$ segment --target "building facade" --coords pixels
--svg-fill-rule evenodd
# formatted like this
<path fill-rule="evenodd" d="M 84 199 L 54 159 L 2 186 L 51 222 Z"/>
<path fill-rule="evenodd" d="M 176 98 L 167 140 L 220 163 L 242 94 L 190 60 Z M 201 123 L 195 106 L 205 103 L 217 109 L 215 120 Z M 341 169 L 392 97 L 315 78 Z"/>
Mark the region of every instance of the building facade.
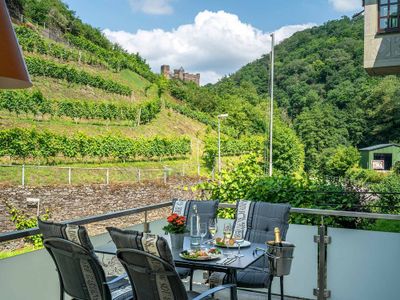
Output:
<path fill-rule="evenodd" d="M 376 145 L 360 149 L 361 157 L 361 167 L 367 169 L 375 170 L 386 171 L 390 170 L 396 162 L 400 161 L 400 146 L 396 144 L 379 144 L 381 145 Z"/>
<path fill-rule="evenodd" d="M 400 68 L 400 1 L 396 0 L 363 0 L 365 10 L 364 43 L 364 69 L 371 75 L 379 75 L 400 74 Z"/>
<path fill-rule="evenodd" d="M 170 79 L 178 79 L 187 82 L 193 82 L 197 85 L 199 86 L 200 84 L 200 74 L 198 73 L 196 74 L 186 73 L 182 66 L 180 69 L 174 69 L 173 73 L 172 73 L 169 65 L 162 65 L 161 68 L 161 73 L 165 78 Z"/>

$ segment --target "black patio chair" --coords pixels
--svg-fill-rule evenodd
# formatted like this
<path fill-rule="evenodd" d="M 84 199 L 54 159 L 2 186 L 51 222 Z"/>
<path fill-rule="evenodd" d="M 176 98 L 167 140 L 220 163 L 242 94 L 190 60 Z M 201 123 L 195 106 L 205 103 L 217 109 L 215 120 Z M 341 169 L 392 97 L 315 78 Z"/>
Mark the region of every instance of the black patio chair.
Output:
<path fill-rule="evenodd" d="M 148 234 L 135 231 L 122 230 L 115 228 L 107 228 L 117 248 L 117 256 L 125 268 L 129 276 L 137 300 L 158 300 L 162 299 L 185 300 L 190 300 L 211 299 L 211 295 L 225 289 L 230 289 L 230 295 L 232 300 L 237 300 L 237 295 L 236 285 L 232 284 L 222 285 L 206 291 L 201 294 L 193 291 L 186 291 L 184 286 L 175 268 L 171 251 L 166 240 L 162 237 L 152 234 Z"/>
<path fill-rule="evenodd" d="M 84 226 L 58 224 L 60 223 L 46 222 L 38 219 L 38 225 L 44 239 L 43 243 L 55 263 L 59 278 L 60 290 L 60 299 L 63 300 L 65 293 L 77 300 L 123 300 L 134 299 L 133 296 L 132 288 L 126 275 L 118 277 L 114 277 L 106 278 L 104 271 L 95 253 L 87 232 Z"/>
<path fill-rule="evenodd" d="M 290 210 L 290 205 L 286 204 L 277 204 L 262 202 L 238 201 L 236 208 L 236 216 L 233 227 L 233 233 L 238 225 L 245 229 L 245 239 L 253 243 L 265 243 L 274 239 L 274 228 L 279 227 L 281 233 L 281 237 L 283 241 L 285 240 L 289 225 L 288 223 Z M 244 270 L 237 272 L 237 281 L 236 283 L 239 288 L 268 288 L 268 299 L 271 299 L 271 287 L 274 276 L 267 257 L 263 257 Z M 228 283 L 228 278 L 225 273 L 217 272 L 210 275 L 209 282 L 213 285 Z M 280 276 L 281 299 L 283 299 L 283 276 Z"/>
<path fill-rule="evenodd" d="M 176 213 L 179 215 L 185 216 L 187 221 L 187 227 L 190 233 L 190 222 L 193 211 L 194 205 L 196 205 L 199 216 L 200 214 L 200 219 L 208 224 L 210 219 L 212 219 L 216 217 L 218 205 L 219 201 L 193 200 L 187 200 L 173 199 L 172 213 Z M 194 270 L 186 268 L 176 268 L 177 271 L 180 277 L 183 279 L 190 276 L 190 280 L 189 289 L 192 290 L 193 280 L 193 276 Z M 205 238 L 210 238 L 209 232 Z"/>

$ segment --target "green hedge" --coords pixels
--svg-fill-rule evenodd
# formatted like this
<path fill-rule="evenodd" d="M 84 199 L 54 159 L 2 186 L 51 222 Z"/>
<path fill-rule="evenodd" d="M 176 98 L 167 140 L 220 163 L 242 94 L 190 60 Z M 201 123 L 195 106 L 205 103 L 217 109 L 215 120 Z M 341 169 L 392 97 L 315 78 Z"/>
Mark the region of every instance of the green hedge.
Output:
<path fill-rule="evenodd" d="M 80 51 L 76 49 L 69 47 L 63 45 L 63 44 L 54 42 L 50 40 L 43 38 L 40 34 L 29 28 L 21 26 L 16 26 L 14 27 L 19 43 L 24 51 L 29 52 L 38 53 L 44 55 L 48 55 L 62 60 L 69 61 L 74 61 L 78 62 L 80 61 L 85 64 L 92 65 L 100 65 L 109 68 L 108 64 L 102 59 L 86 51 Z"/>
<path fill-rule="evenodd" d="M 216 116 L 214 119 L 209 115 L 206 113 L 196 110 L 192 109 L 189 107 L 185 105 L 181 104 L 177 104 L 167 101 L 165 103 L 166 107 L 171 109 L 179 113 L 188 117 L 196 120 L 204 124 L 208 125 L 214 129 L 217 130 L 218 126 L 218 122 Z M 234 136 L 237 135 L 236 131 L 232 128 L 226 126 L 222 126 L 224 127 L 221 127 L 221 132 L 230 136 Z"/>
<path fill-rule="evenodd" d="M 134 139 L 118 136 L 99 136 L 91 137 L 81 133 L 70 136 L 57 134 L 47 131 L 39 131 L 35 129 L 28 129 L 14 128 L 8 129 L 0 130 L 0 156 L 9 156 L 20 159 L 33 158 L 42 158 L 47 159 L 54 158 L 61 155 L 70 158 L 111 158 L 123 161 L 142 158 L 169 157 L 187 155 L 191 150 L 189 138 L 185 137 L 164 138 L 158 137 L 143 139 Z"/>
<path fill-rule="evenodd" d="M 154 119 L 161 109 L 161 104 L 159 99 L 158 99 L 135 105 L 121 102 L 97 101 L 65 100 L 67 99 L 53 100 L 47 99 L 42 95 L 40 91 L 35 91 L 30 93 L 25 91 L 0 91 L 0 109 L 4 109 L 17 114 L 26 113 L 30 113 L 36 116 L 40 115 L 63 116 L 69 117 L 73 119 L 93 119 L 116 120 L 126 120 L 131 121 L 135 124 L 138 124 L 139 109 L 140 111 L 140 124 L 144 124 L 149 122 Z"/>
<path fill-rule="evenodd" d="M 109 50 L 101 47 L 95 44 L 81 36 L 75 36 L 71 34 L 66 34 L 65 36 L 69 42 L 78 48 L 86 50 L 107 62 L 108 65 L 116 71 L 120 71 L 122 69 L 128 69 L 133 71 L 137 73 L 151 82 L 155 82 L 156 76 L 151 70 L 149 66 L 144 59 L 143 59 L 137 54 L 130 54 L 126 52 L 119 47 L 115 46 L 113 50 Z"/>
<path fill-rule="evenodd" d="M 92 75 L 84 71 L 81 71 L 67 65 L 60 64 L 39 58 L 35 57 L 26 57 L 25 60 L 29 71 L 31 75 L 43 76 L 67 80 L 68 82 L 91 86 L 97 88 L 113 93 L 130 96 L 132 92 L 131 88 L 127 86 L 118 83 L 111 80 L 105 79 L 101 77 L 96 75 Z"/>
<path fill-rule="evenodd" d="M 287 174 L 300 171 L 303 169 L 304 161 L 304 148 L 292 129 L 286 127 L 276 126 L 274 130 L 273 143 L 273 159 L 274 169 L 280 173 Z M 237 139 L 222 137 L 221 140 L 221 156 L 235 156 L 248 153 L 257 153 L 263 156 L 265 147 L 265 137 L 261 136 L 250 136 Z M 217 144 L 217 138 L 213 137 L 207 137 L 205 140 L 205 147 L 203 157 L 208 167 L 212 168 L 214 165 L 218 151 Z"/>

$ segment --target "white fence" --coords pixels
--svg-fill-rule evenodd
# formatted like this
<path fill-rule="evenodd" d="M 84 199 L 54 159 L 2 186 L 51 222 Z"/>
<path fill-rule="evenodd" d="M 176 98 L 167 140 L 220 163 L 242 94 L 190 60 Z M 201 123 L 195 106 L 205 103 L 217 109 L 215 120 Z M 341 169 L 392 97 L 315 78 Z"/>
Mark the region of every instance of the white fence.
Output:
<path fill-rule="evenodd" d="M 140 182 L 146 180 L 161 180 L 166 184 L 170 176 L 200 176 L 200 166 L 196 164 L 184 164 L 179 166 L 164 166 L 160 168 L 115 167 L 100 167 L 96 168 L 84 167 L 52 166 L 22 165 L 0 165 L 0 183 L 5 184 L 28 186 L 60 184 L 101 184 L 122 183 L 129 183 Z"/>

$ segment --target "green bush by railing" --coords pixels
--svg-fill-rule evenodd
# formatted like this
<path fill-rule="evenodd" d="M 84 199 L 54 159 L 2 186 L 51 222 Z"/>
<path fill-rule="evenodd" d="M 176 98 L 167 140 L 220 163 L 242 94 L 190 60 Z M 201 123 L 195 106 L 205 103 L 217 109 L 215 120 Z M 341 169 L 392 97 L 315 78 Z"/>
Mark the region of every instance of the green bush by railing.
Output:
<path fill-rule="evenodd" d="M 185 137 L 164 138 L 160 137 L 133 139 L 125 137 L 112 135 L 100 136 L 88 136 L 82 133 L 78 133 L 72 136 L 61 135 L 46 131 L 40 131 L 33 129 L 12 128 L 0 130 L 0 156 L 9 156 L 13 158 L 23 159 L 32 158 L 43 158 L 47 160 L 61 155 L 68 158 L 111 158 L 116 160 L 125 161 L 140 158 L 170 157 L 187 155 L 191 150 L 189 138 Z"/>
<path fill-rule="evenodd" d="M 287 128 L 276 126 L 273 139 L 273 153 L 274 169 L 280 173 L 287 174 L 300 171 L 303 169 L 304 159 L 304 148 L 303 146 L 293 132 Z M 266 138 L 263 136 L 249 136 L 238 139 L 223 137 L 221 139 L 221 156 L 236 156 L 251 153 L 256 153 L 259 155 L 263 155 L 266 147 Z M 205 147 L 203 155 L 203 158 L 210 169 L 214 166 L 218 150 L 218 140 L 214 137 L 207 137 L 205 140 Z"/>
<path fill-rule="evenodd" d="M 81 62 L 85 64 L 92 65 L 100 65 L 109 68 L 108 64 L 102 59 L 92 54 L 87 51 L 80 51 L 76 49 L 65 46 L 63 44 L 54 42 L 50 40 L 43 38 L 43 36 L 31 29 L 23 26 L 15 26 L 14 28 L 20 44 L 23 50 L 28 52 L 37 53 L 44 55 L 48 55 L 65 61 L 72 61 Z"/>
<path fill-rule="evenodd" d="M 60 64 L 39 58 L 35 57 L 26 57 L 25 60 L 29 71 L 31 75 L 44 76 L 60 79 L 68 80 L 68 82 L 91 86 L 97 88 L 113 93 L 130 96 L 132 92 L 131 88 L 127 86 L 118 83 L 111 80 L 105 79 L 101 77 L 96 75 L 92 75 L 84 71 L 81 71 L 67 65 Z"/>
<path fill-rule="evenodd" d="M 75 120 L 80 119 L 124 120 L 131 121 L 135 124 L 145 124 L 154 119 L 161 109 L 161 103 L 159 99 L 154 100 L 139 104 L 130 104 L 121 102 L 99 101 L 92 101 L 70 100 L 65 99 L 55 100 L 46 99 L 40 91 L 29 92 L 23 91 L 0 91 L 0 109 L 7 110 L 18 115 L 22 113 L 30 113 L 36 116 L 42 115 L 63 116 L 69 117 Z"/>
<path fill-rule="evenodd" d="M 156 76 L 151 70 L 149 66 L 144 59 L 143 59 L 137 54 L 129 54 L 121 49 L 116 47 L 112 50 L 105 49 L 95 44 L 81 36 L 75 36 L 71 34 L 66 34 L 65 36 L 69 42 L 78 48 L 86 50 L 107 62 L 108 65 L 116 71 L 120 71 L 122 69 L 128 69 L 137 73 L 151 82 L 155 82 Z"/>

